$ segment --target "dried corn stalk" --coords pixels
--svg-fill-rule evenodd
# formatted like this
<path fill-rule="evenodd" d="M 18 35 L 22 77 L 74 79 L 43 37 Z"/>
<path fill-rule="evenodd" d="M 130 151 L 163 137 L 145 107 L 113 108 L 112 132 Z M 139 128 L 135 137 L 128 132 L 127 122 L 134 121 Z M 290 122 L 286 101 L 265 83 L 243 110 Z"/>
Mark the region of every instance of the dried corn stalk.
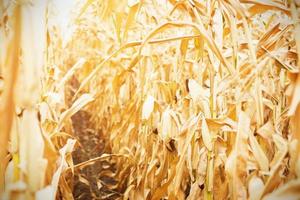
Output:
<path fill-rule="evenodd" d="M 125 153 L 130 159 L 121 161 L 117 178 L 128 178 L 124 199 L 158 199 L 168 197 L 168 199 L 224 199 L 228 197 L 235 199 L 259 199 L 295 177 L 296 172 L 289 169 L 288 161 L 293 158 L 287 155 L 289 143 L 296 143 L 290 137 L 291 133 L 287 112 L 288 107 L 286 89 L 290 82 L 288 74 L 298 72 L 295 61 L 297 54 L 289 4 L 272 1 L 179 1 L 137 1 L 133 4 L 123 5 L 123 9 L 112 7 L 106 2 L 88 1 L 77 19 L 77 31 L 72 39 L 78 41 L 78 47 L 69 47 L 74 50 L 80 48 L 80 38 L 87 38 L 82 32 L 88 30 L 99 31 L 95 38 L 101 51 L 100 61 L 90 61 L 95 68 L 83 71 L 80 75 L 81 84 L 76 94 L 84 91 L 97 92 L 100 96 L 91 107 L 91 114 L 96 110 L 94 123 L 110 137 L 113 153 Z M 104 18 L 100 23 L 92 22 L 97 15 L 96 8 L 106 8 L 115 18 Z M 89 57 L 98 56 L 97 52 L 92 45 L 97 43 L 88 37 L 90 52 Z M 260 192 L 254 194 L 250 193 L 259 187 Z M 130 168 L 130 173 L 123 173 Z M 84 50 L 79 55 L 84 55 Z"/>

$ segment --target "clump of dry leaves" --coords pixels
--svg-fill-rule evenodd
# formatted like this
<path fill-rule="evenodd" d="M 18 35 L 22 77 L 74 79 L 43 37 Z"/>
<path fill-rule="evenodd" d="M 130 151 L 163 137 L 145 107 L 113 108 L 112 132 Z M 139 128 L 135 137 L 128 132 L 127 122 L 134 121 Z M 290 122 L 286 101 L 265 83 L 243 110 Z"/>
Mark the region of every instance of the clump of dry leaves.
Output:
<path fill-rule="evenodd" d="M 300 77 L 299 73 L 300 47 L 300 2 L 283 0 L 139 0 L 88 0 L 75 5 L 72 22 L 73 32 L 67 40 L 62 39 L 60 30 L 54 25 L 50 25 L 51 15 L 49 4 L 38 2 L 43 18 L 39 23 L 42 31 L 35 32 L 30 26 L 24 26 L 36 7 L 26 4 L 0 3 L 1 15 L 1 38 L 5 38 L 1 44 L 5 51 L 1 52 L 0 80 L 1 168 L 1 190 L 4 198 L 19 199 L 52 199 L 56 198 L 73 199 L 76 182 L 81 182 L 100 191 L 103 187 L 108 194 L 91 195 L 91 198 L 108 199 L 252 199 L 300 199 L 300 193 L 300 117 Z M 104 142 L 105 154 L 88 153 L 87 160 L 73 163 L 74 149 L 97 144 L 98 139 Z M 92 184 L 84 169 L 90 166 L 102 168 L 97 173 L 96 186 Z M 72 117 L 83 110 L 90 117 Z M 92 137 L 96 142 L 89 143 Z M 88 124 L 80 128 L 81 123 Z"/>

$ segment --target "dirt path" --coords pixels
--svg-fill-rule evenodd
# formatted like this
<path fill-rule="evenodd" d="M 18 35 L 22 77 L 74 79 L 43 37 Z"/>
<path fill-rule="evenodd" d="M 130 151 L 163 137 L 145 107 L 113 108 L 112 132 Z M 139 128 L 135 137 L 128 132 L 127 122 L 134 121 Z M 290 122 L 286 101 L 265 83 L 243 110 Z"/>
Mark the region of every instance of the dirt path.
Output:
<path fill-rule="evenodd" d="M 114 165 L 105 161 L 101 161 L 93 163 L 95 164 L 86 167 L 80 171 L 76 171 L 75 180 L 73 187 L 73 194 L 74 198 L 79 200 L 88 199 L 118 199 L 121 195 L 115 190 L 111 190 L 106 186 L 115 182 L 115 180 L 111 177 L 100 176 L 100 172 L 105 169 L 113 171 L 115 167 Z M 89 123 L 90 115 L 84 111 L 80 111 L 72 117 L 73 126 L 75 133 L 80 145 L 73 153 L 73 157 L 74 165 L 102 155 L 104 153 L 110 153 L 105 150 L 105 141 L 102 133 L 93 129 Z"/>
<path fill-rule="evenodd" d="M 73 186 L 73 195 L 74 199 L 79 200 L 101 199 L 105 199 L 109 200 L 118 199 L 122 196 L 116 189 L 113 190 L 109 189 L 109 186 L 115 184 L 115 180 L 111 177 L 101 175 L 101 172 L 107 171 L 114 172 L 116 167 L 114 163 L 110 163 L 106 161 L 98 161 L 91 165 L 87 166 L 81 170 L 75 171 L 74 181 Z M 79 145 L 72 154 L 74 165 L 100 156 L 104 153 L 110 153 L 110 151 L 106 143 L 105 138 L 100 130 L 96 130 L 90 122 L 91 117 L 89 113 L 85 111 L 80 111 L 71 117 L 74 131 L 74 136 L 78 140 Z M 76 79 L 71 80 L 71 87 L 68 91 L 69 93 L 68 97 L 72 97 L 74 92 L 74 88 L 78 88 L 79 85 Z"/>

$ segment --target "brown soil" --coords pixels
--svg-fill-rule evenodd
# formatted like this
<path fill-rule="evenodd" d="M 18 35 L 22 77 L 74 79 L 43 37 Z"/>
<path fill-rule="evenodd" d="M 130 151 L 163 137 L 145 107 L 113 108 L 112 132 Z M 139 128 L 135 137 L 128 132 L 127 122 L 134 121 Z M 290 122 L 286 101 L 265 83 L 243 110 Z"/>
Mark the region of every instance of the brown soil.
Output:
<path fill-rule="evenodd" d="M 122 194 L 117 191 L 117 189 L 109 190 L 109 186 L 113 185 L 117 182 L 113 178 L 101 175 L 101 172 L 105 171 L 105 172 L 109 171 L 114 172 L 116 168 L 115 164 L 110 162 L 104 161 L 98 161 L 91 165 L 87 166 L 80 170 L 76 170 L 75 172 L 72 189 L 74 199 L 79 200 L 99 199 L 103 199 L 112 200 L 121 198 Z M 72 154 L 74 165 L 100 156 L 104 153 L 110 153 L 109 149 L 104 136 L 101 130 L 96 130 L 90 120 L 91 117 L 89 113 L 85 111 L 80 111 L 71 117 L 74 131 L 74 136 L 77 140 L 79 144 L 75 150 Z M 73 77 L 71 85 L 72 89 L 70 88 L 68 92 L 69 93 L 68 97 L 69 101 L 73 94 L 74 88 L 77 88 L 79 85 L 77 80 Z"/>

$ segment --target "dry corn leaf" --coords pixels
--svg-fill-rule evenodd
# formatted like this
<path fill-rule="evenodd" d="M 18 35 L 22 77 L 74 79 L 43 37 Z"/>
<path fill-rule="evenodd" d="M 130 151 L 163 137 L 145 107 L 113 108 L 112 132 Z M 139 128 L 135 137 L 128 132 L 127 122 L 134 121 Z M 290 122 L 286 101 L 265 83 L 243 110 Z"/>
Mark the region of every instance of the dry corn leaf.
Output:
<path fill-rule="evenodd" d="M 129 12 L 127 17 L 125 26 L 123 34 L 123 40 L 127 41 L 128 29 L 129 31 L 130 27 L 134 24 L 134 19 L 138 11 L 139 5 L 139 1 L 128 1 L 129 6 L 130 8 L 129 7 Z"/>
<path fill-rule="evenodd" d="M 202 137 L 204 144 L 208 150 L 208 151 L 212 151 L 212 138 L 209 131 L 207 124 L 205 119 L 202 119 Z"/>
<path fill-rule="evenodd" d="M 256 139 L 256 138 L 251 132 L 249 136 L 250 146 L 251 148 L 255 158 L 259 165 L 261 170 L 265 171 L 265 172 L 269 171 L 269 161 L 266 155 L 260 145 Z"/>
<path fill-rule="evenodd" d="M 86 62 L 87 61 L 83 58 L 79 59 L 76 63 L 76 64 L 73 65 L 72 68 L 70 68 L 62 79 L 59 83 L 57 87 L 57 90 L 60 91 L 66 83 L 76 71 L 82 67 Z"/>
<path fill-rule="evenodd" d="M 62 127 L 64 122 L 77 112 L 82 108 L 88 104 L 89 103 L 93 101 L 94 99 L 93 95 L 87 93 L 85 94 L 84 94 L 77 99 L 69 109 L 65 111 L 61 114 L 57 128 L 57 130 L 60 130 Z"/>
<path fill-rule="evenodd" d="M 272 135 L 276 132 L 275 131 L 274 127 L 271 121 L 269 121 L 262 126 L 256 131 L 259 135 L 266 139 L 271 139 Z"/>
<path fill-rule="evenodd" d="M 280 187 L 271 194 L 266 195 L 263 199 L 264 200 L 281 200 L 285 199 L 294 200 L 299 199 L 300 193 L 299 195 L 300 189 L 300 181 L 298 180 L 293 180 L 289 182 Z"/>
<path fill-rule="evenodd" d="M 260 197 L 263 191 L 264 186 L 264 182 L 259 177 L 255 176 L 252 176 L 250 180 L 248 185 L 249 197 L 250 200 L 255 200 L 260 199 Z"/>
<path fill-rule="evenodd" d="M 60 153 L 60 157 L 59 161 L 60 161 L 59 165 L 56 171 L 53 175 L 53 177 L 50 185 L 40 190 L 36 193 L 36 199 L 40 200 L 45 199 L 54 199 L 56 196 L 57 191 L 60 178 L 60 177 L 63 172 L 67 167 L 68 166 L 66 160 L 66 154 L 71 153 L 73 150 L 76 140 L 70 139 L 69 138 L 65 146 L 59 151 Z"/>
<path fill-rule="evenodd" d="M 155 100 L 153 96 L 149 95 L 144 102 L 142 109 L 142 119 L 145 120 L 149 119 L 150 116 L 153 111 L 154 107 L 154 102 Z"/>
<path fill-rule="evenodd" d="M 245 198 L 246 193 L 245 195 L 246 190 L 243 185 L 244 185 L 244 178 L 243 178 L 246 173 L 245 164 L 245 160 L 246 160 L 248 156 L 247 145 L 247 140 L 249 136 L 250 126 L 250 120 L 246 113 L 240 111 L 239 115 L 238 120 L 239 118 L 237 130 L 236 137 L 233 149 L 228 158 L 226 162 L 225 168 L 230 178 L 229 189 L 230 187 L 231 194 L 233 199 L 244 198 Z"/>

